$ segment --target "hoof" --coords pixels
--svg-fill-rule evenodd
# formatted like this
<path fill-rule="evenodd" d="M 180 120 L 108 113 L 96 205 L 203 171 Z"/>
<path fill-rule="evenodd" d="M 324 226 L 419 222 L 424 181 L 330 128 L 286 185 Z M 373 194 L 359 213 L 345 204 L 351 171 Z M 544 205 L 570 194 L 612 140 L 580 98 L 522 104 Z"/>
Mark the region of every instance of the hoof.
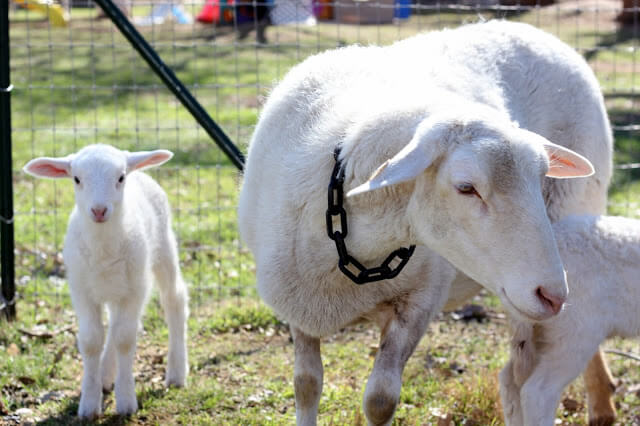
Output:
<path fill-rule="evenodd" d="M 102 413 L 102 395 L 99 391 L 100 387 L 85 394 L 81 393 L 77 416 L 81 419 L 86 420 L 94 420 L 99 417 Z"/>
<path fill-rule="evenodd" d="M 83 421 L 95 422 L 100 416 L 102 414 L 98 412 L 90 413 L 90 414 L 78 412 L 78 418 Z"/>
<path fill-rule="evenodd" d="M 186 366 L 179 368 L 169 368 L 166 375 L 165 380 L 165 385 L 167 388 L 172 387 L 184 387 L 186 382 L 186 377 L 188 373 L 188 368 Z"/>
<path fill-rule="evenodd" d="M 184 387 L 186 383 L 186 379 L 188 375 L 189 369 L 187 362 L 178 362 L 172 361 L 171 356 L 170 357 L 165 378 L 165 385 L 167 388 L 174 387 Z"/>
<path fill-rule="evenodd" d="M 384 425 L 391 422 L 396 408 L 397 402 L 396 398 L 393 397 L 384 393 L 375 393 L 366 398 L 365 403 L 365 413 L 368 420 L 372 425 Z"/>
<path fill-rule="evenodd" d="M 138 406 L 137 401 L 135 398 L 133 400 L 120 403 L 116 402 L 116 410 L 118 415 L 125 416 L 130 415 L 134 413 L 138 410 Z"/>
<path fill-rule="evenodd" d="M 177 388 L 181 388 L 185 386 L 185 379 L 183 378 L 175 378 L 167 377 L 165 380 L 165 387 L 170 388 L 174 387 Z"/>
<path fill-rule="evenodd" d="M 613 425 L 615 420 L 615 416 L 611 415 L 607 415 L 609 416 L 602 416 L 592 419 L 589 420 L 589 426 L 611 426 Z"/>
<path fill-rule="evenodd" d="M 89 406 L 89 404 L 83 403 L 81 402 L 77 414 L 80 419 L 92 421 L 97 419 L 101 414 L 101 406 Z"/>

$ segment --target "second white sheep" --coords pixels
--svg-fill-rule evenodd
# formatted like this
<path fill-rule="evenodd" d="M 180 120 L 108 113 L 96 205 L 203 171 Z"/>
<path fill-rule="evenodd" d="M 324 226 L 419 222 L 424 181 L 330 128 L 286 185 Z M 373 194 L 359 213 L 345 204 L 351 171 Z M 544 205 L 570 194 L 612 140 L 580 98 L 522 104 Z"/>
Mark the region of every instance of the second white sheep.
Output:
<path fill-rule="evenodd" d="M 631 337 L 640 336 L 640 317 L 637 312 L 640 301 L 640 221 L 626 218 L 601 216 L 570 216 L 553 225 L 560 252 L 566 271 L 570 292 L 564 309 L 554 318 L 538 324 L 521 323 L 516 327 L 512 343 L 512 353 L 510 361 L 500 374 L 501 396 L 507 425 L 549 426 L 554 424 L 556 410 L 564 388 L 580 374 L 603 341 L 612 336 Z"/>

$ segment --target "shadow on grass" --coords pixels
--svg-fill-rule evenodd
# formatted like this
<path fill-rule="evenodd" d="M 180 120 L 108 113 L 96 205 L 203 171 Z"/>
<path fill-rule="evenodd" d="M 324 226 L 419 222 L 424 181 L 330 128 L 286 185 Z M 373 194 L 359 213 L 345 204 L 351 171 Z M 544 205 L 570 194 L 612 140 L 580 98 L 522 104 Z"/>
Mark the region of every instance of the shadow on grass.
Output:
<path fill-rule="evenodd" d="M 609 49 L 617 45 L 640 37 L 640 33 L 632 27 L 626 26 L 619 26 L 615 32 L 604 35 L 594 47 L 586 51 L 584 54 L 585 59 L 589 61 L 603 49 Z"/>
<path fill-rule="evenodd" d="M 195 366 L 194 370 L 199 371 L 205 367 L 214 365 L 217 366 L 222 364 L 233 360 L 237 357 L 246 356 L 250 356 L 262 352 L 270 347 L 270 342 L 266 342 L 266 343 L 258 347 L 253 348 L 245 350 L 238 350 L 227 353 L 215 355 L 211 357 L 205 359 L 199 363 Z M 287 346 L 294 343 L 290 337 L 285 342 L 282 346 Z"/>
<path fill-rule="evenodd" d="M 69 399 L 59 412 L 55 415 L 42 420 L 36 424 L 41 425 L 93 425 L 97 424 L 107 426 L 112 426 L 129 424 L 132 416 L 124 416 L 116 414 L 107 414 L 102 416 L 98 419 L 93 421 L 87 420 L 82 420 L 77 417 L 77 413 L 80 396 Z M 146 401 L 163 398 L 166 394 L 166 389 L 162 388 L 156 389 L 146 389 L 137 393 L 139 407 L 144 407 Z M 110 394 L 104 394 L 103 405 L 104 410 L 106 401 Z"/>

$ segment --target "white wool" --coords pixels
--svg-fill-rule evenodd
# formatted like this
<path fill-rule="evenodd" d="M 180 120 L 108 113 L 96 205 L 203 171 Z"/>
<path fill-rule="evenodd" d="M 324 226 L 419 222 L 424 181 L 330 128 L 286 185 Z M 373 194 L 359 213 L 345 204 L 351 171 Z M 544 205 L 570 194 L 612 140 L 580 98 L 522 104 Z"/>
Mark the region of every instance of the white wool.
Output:
<path fill-rule="evenodd" d="M 640 221 L 626 218 L 601 216 L 570 216 L 553 225 L 558 245 L 567 273 L 570 291 L 566 305 L 562 312 L 552 319 L 538 324 L 519 323 L 513 339 L 511 360 L 500 375 L 501 392 L 507 425 L 554 425 L 556 411 L 563 389 L 582 372 L 602 341 L 612 336 L 629 337 L 640 337 L 640 318 L 636 312 L 640 299 L 640 286 L 638 282 L 640 271 Z"/>
<path fill-rule="evenodd" d="M 239 204 L 239 231 L 256 258 L 258 291 L 266 303 L 293 326 L 302 346 L 296 349 L 296 397 L 299 423 L 314 420 L 322 381 L 322 370 L 314 339 L 329 334 L 362 317 L 372 319 L 382 326 L 385 351 L 379 352 L 365 395 L 365 413 L 372 424 L 389 422 L 397 400 L 404 361 L 385 367 L 385 361 L 411 353 L 430 320 L 450 297 L 449 307 L 472 294 L 479 283 L 497 293 L 510 311 L 525 318 L 545 318 L 553 314 L 536 292 L 542 286 L 557 310 L 566 296 L 566 284 L 549 221 L 573 212 L 603 213 L 611 170 L 611 132 L 596 79 L 583 59 L 572 49 L 551 36 L 528 25 L 496 21 L 416 36 L 387 47 L 348 47 L 318 54 L 292 69 L 272 93 L 262 113 L 251 142 Z M 392 250 L 412 244 L 419 245 L 404 271 L 396 279 L 357 286 L 337 269 L 338 254 L 326 231 L 327 187 L 334 164 L 333 151 L 338 144 L 342 148 L 349 233 L 345 241 L 350 254 L 367 267 L 378 266 Z M 480 197 L 457 193 L 457 186 L 471 182 Z M 592 165 L 576 152 L 591 161 L 596 174 L 582 179 L 544 179 L 544 174 L 557 177 L 588 176 Z"/>
<path fill-rule="evenodd" d="M 161 164 L 171 158 L 172 153 L 162 150 L 134 153 L 124 152 L 107 145 L 91 145 L 65 158 L 37 158 L 25 165 L 25 171 L 39 177 L 70 177 L 75 185 L 76 203 L 69 219 L 63 252 L 73 304 L 78 320 L 78 345 L 83 358 L 84 370 L 78 416 L 86 418 L 98 416 L 102 409 L 102 390 L 111 388 L 115 381 L 116 410 L 120 414 L 128 414 L 138 410 L 132 370 L 135 353 L 136 335 L 145 304 L 150 292 L 152 280 L 157 282 L 169 330 L 169 348 L 166 385 L 184 386 L 188 368 L 186 348 L 187 290 L 180 273 L 175 236 L 171 228 L 171 213 L 166 194 L 151 177 L 137 170 Z M 109 327 L 105 346 L 102 313 L 105 304 L 109 314 Z"/>

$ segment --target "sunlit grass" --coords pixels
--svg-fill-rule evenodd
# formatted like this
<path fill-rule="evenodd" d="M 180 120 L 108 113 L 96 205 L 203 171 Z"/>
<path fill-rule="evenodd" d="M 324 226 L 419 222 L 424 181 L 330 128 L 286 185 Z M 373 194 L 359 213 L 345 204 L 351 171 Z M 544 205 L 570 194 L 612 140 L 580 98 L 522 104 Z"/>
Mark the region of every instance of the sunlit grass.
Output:
<path fill-rule="evenodd" d="M 286 326 L 258 301 L 254 288 L 255 268 L 251 255 L 238 239 L 236 213 L 240 174 L 107 20 L 94 20 L 97 10 L 73 10 L 70 28 L 52 29 L 33 12 L 11 11 L 11 47 L 14 192 L 19 321 L 11 326 L 0 327 L 0 416 L 25 407 L 46 424 L 72 423 L 78 405 L 81 364 L 75 345 L 75 320 L 69 300 L 61 251 L 68 215 L 74 203 L 71 182 L 34 180 L 19 170 L 33 156 L 68 154 L 91 142 L 109 143 L 126 150 L 168 148 L 177 154 L 169 163 L 151 172 L 169 194 L 180 249 L 181 268 L 190 288 L 192 315 L 189 321 L 191 376 L 188 389 L 165 391 L 162 385 L 167 333 L 157 299 L 152 299 L 144 321 L 136 366 L 140 411 L 129 419 L 115 418 L 113 396 L 107 396 L 103 424 L 295 424 L 292 381 L 293 353 Z M 419 32 L 478 21 L 479 13 L 472 10 L 417 14 L 406 22 L 379 26 L 356 26 L 323 22 L 314 27 L 296 26 L 270 27 L 267 34 L 270 44 L 257 48 L 251 39 L 239 43 L 229 28 L 167 24 L 139 29 L 215 120 L 244 151 L 269 88 L 293 66 L 316 52 L 353 43 L 384 45 Z M 435 322 L 407 366 L 395 424 L 435 424 L 452 420 L 456 424 L 501 424 L 495 376 L 507 358 L 507 330 L 503 321 L 494 318 L 487 324 L 461 323 L 445 315 Z M 587 55 L 605 92 L 630 92 L 638 89 L 636 40 L 629 31 L 618 29 L 612 21 L 613 12 L 575 14 L 558 6 L 517 14 L 482 10 L 483 18 L 502 17 L 532 23 L 561 37 Z M 322 340 L 326 381 L 320 406 L 320 424 L 366 424 L 360 403 L 377 344 L 377 332 L 360 325 Z M 640 171 L 616 170 L 610 198 L 610 213 L 640 217 Z M 634 362 L 614 357 L 611 369 L 621 382 L 617 397 L 621 424 L 631 424 L 640 416 L 638 394 L 626 390 L 640 379 Z M 617 131 L 615 163 L 640 162 L 640 131 Z M 633 99 L 608 100 L 613 124 L 638 124 L 638 104 Z M 567 393 L 581 406 L 576 412 L 561 407 L 558 414 L 563 424 L 585 424 L 586 408 L 580 380 Z M 486 296 L 480 301 L 495 313 L 502 312 L 498 299 Z M 614 340 L 611 346 L 638 353 L 637 343 Z M 49 338 L 28 337 L 22 330 L 60 332 Z M 134 16 L 147 15 L 150 6 L 135 6 Z M 60 393 L 47 403 L 39 400 L 51 390 Z"/>

